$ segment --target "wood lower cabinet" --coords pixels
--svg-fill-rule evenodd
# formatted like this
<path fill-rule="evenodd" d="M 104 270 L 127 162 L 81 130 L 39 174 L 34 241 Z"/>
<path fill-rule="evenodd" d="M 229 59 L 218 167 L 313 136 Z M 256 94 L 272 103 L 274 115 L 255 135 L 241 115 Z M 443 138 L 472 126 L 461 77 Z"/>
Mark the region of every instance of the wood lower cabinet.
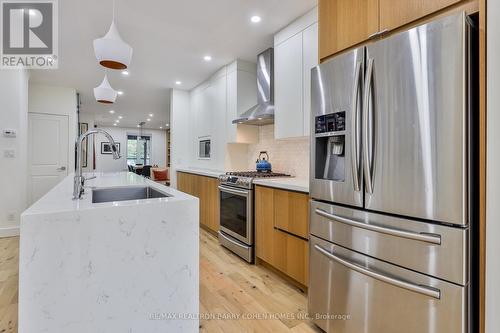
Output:
<path fill-rule="evenodd" d="M 219 226 L 218 180 L 214 178 L 182 172 L 177 172 L 177 189 L 184 192 L 199 198 L 200 204 L 200 225 L 205 227 L 214 232 L 218 232 Z"/>
<path fill-rule="evenodd" d="M 309 223 L 308 210 L 308 195 L 306 194 L 270 188 L 256 185 L 255 194 L 256 254 L 258 258 L 277 269 L 304 286 L 308 286 L 308 227 Z"/>
<path fill-rule="evenodd" d="M 369 36 L 379 31 L 379 0 L 319 0 L 319 57 L 323 59 L 342 50 L 368 39 Z"/>

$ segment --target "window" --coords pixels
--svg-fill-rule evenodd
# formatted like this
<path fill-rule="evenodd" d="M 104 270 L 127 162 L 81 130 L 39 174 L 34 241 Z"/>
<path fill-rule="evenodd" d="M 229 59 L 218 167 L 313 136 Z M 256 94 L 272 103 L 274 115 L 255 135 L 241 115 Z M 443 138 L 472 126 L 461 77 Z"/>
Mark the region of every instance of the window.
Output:
<path fill-rule="evenodd" d="M 151 136 L 128 135 L 127 140 L 127 165 L 149 165 L 151 158 Z"/>

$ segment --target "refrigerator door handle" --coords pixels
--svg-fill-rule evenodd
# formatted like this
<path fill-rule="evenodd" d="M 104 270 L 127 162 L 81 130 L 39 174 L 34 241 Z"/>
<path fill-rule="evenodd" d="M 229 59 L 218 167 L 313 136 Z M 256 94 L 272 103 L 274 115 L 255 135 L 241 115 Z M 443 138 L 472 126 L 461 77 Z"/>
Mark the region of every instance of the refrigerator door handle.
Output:
<path fill-rule="evenodd" d="M 438 289 L 426 286 L 415 284 L 414 283 L 398 279 L 379 273 L 343 259 L 331 253 L 322 247 L 316 244 L 314 247 L 315 249 L 328 258 L 350 269 L 367 276 L 375 279 L 395 286 L 401 288 L 414 292 L 425 295 L 429 297 L 434 298 L 439 300 L 441 297 L 441 291 Z"/>
<path fill-rule="evenodd" d="M 327 212 L 322 209 L 316 208 L 315 213 L 330 220 L 337 221 L 344 224 L 351 226 L 356 227 L 367 230 L 381 233 L 393 236 L 420 241 L 437 245 L 441 245 L 441 236 L 436 234 L 422 233 L 415 232 L 395 229 L 384 227 L 377 225 L 369 224 L 357 221 L 347 218 L 333 214 Z"/>
<path fill-rule="evenodd" d="M 369 133 L 373 133 L 373 130 L 369 131 L 369 123 L 371 118 L 369 112 L 370 108 L 369 105 L 369 101 L 371 94 L 371 87 L 373 72 L 373 67 L 374 59 L 369 57 L 368 61 L 368 65 L 365 78 L 366 78 L 364 89 L 363 108 L 363 144 L 364 160 L 363 165 L 367 192 L 370 194 L 373 194 L 373 190 L 372 171 L 373 169 L 370 156 L 373 156 L 373 149 L 372 144 L 373 138 L 368 135 Z"/>
<path fill-rule="evenodd" d="M 351 132 L 351 161 L 353 177 L 354 190 L 360 192 L 360 183 L 359 160 L 360 144 L 358 127 L 360 106 L 358 102 L 359 95 L 360 91 L 360 80 L 362 61 L 358 61 L 356 65 L 354 82 L 353 89 L 353 97 L 352 103 L 353 107 L 352 116 L 351 123 L 352 121 Z"/>

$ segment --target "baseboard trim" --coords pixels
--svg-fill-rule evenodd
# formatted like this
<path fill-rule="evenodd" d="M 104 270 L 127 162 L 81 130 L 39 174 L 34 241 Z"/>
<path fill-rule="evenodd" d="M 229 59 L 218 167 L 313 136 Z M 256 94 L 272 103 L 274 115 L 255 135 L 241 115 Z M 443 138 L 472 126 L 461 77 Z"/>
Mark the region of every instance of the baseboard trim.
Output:
<path fill-rule="evenodd" d="M 15 226 L 13 227 L 0 227 L 0 238 L 14 237 L 20 235 L 20 230 L 19 226 Z"/>

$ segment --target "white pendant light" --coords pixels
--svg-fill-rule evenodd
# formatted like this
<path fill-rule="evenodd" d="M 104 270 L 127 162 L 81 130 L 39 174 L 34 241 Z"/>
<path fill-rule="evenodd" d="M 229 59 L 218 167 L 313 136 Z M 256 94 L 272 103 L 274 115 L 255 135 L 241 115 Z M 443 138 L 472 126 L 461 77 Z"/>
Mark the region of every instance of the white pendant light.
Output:
<path fill-rule="evenodd" d="M 115 5 L 113 0 L 113 19 L 109 30 L 105 36 L 101 38 L 95 39 L 93 43 L 95 55 L 101 65 L 107 68 L 119 70 L 123 70 L 128 68 L 131 61 L 133 51 L 132 47 L 123 41 L 119 33 L 115 24 Z"/>
<path fill-rule="evenodd" d="M 97 102 L 108 104 L 111 104 L 115 102 L 117 96 L 117 92 L 111 87 L 107 78 L 106 74 L 102 82 L 98 87 L 94 88 L 94 95 Z"/>

